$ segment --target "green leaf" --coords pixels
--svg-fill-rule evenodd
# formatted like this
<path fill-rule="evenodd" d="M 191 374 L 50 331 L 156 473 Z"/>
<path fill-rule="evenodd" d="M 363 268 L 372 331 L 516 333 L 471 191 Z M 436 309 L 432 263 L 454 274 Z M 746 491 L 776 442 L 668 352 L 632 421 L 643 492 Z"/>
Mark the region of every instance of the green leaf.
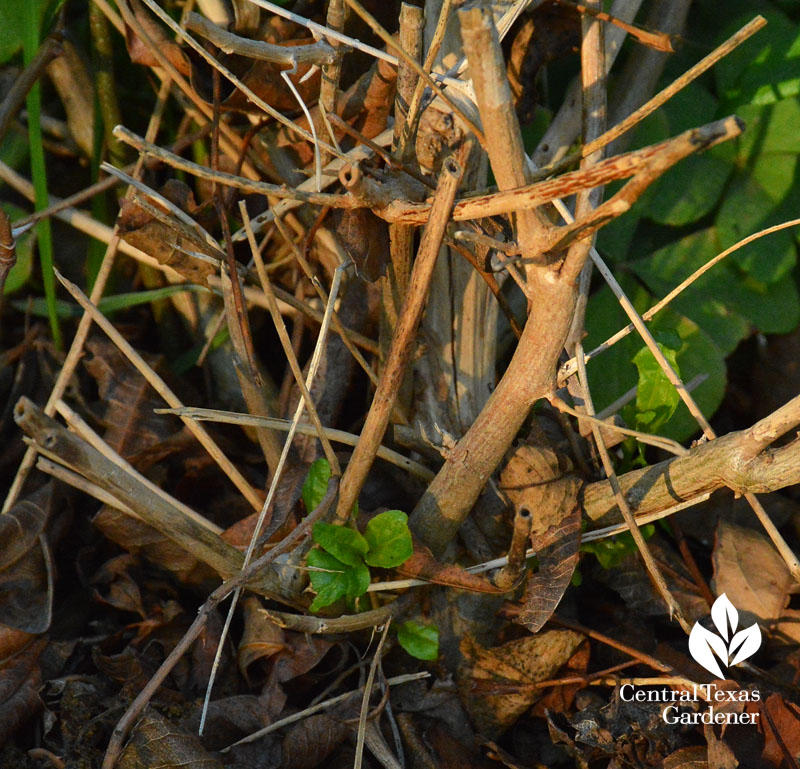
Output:
<path fill-rule="evenodd" d="M 424 660 L 434 660 L 438 658 L 439 642 L 439 632 L 437 627 L 433 625 L 424 626 L 414 621 L 407 621 L 398 628 L 398 640 L 400 644 L 411 656 Z"/>
<path fill-rule="evenodd" d="M 307 512 L 314 510 L 321 502 L 327 490 L 328 483 L 331 475 L 331 469 L 328 462 L 325 458 L 321 458 L 312 463 L 305 481 L 302 488 L 302 498 Z"/>
<path fill-rule="evenodd" d="M 173 296 L 180 293 L 188 292 L 209 293 L 208 289 L 203 286 L 190 284 L 180 284 L 153 289 L 107 296 L 100 300 L 98 307 L 104 314 L 146 304 Z"/>
<path fill-rule="evenodd" d="M 750 334 L 753 326 L 762 333 L 785 333 L 791 331 L 800 320 L 800 302 L 795 282 L 790 275 L 772 284 L 765 284 L 750 278 L 744 280 L 741 272 L 733 262 L 726 260 L 713 267 L 675 298 L 670 306 L 695 322 L 707 333 L 723 355 L 729 355 L 743 338 Z M 716 231 L 713 227 L 686 236 L 642 259 L 630 262 L 629 266 L 656 296 L 663 296 L 722 251 Z M 765 237 L 766 244 L 780 233 Z"/>
<path fill-rule="evenodd" d="M 699 220 L 716 206 L 734 169 L 735 145 L 731 142 L 726 142 L 706 152 L 689 156 L 668 171 L 650 187 L 642 197 L 643 215 L 658 223 L 673 226 L 682 226 Z M 709 91 L 698 83 L 692 83 L 680 92 L 663 107 L 664 115 L 658 120 L 654 114 L 644 121 L 646 125 L 636 133 L 635 146 L 641 146 L 640 141 L 646 137 L 649 143 L 660 141 L 713 120 L 718 103 Z"/>
<path fill-rule="evenodd" d="M 730 143 L 724 143 L 702 154 L 689 156 L 667 172 L 654 184 L 649 192 L 646 216 L 657 223 L 672 226 L 683 226 L 697 221 L 714 209 L 721 197 L 726 185 L 734 170 L 733 160 L 736 148 Z"/>
<path fill-rule="evenodd" d="M 312 587 L 317 594 L 309 609 L 314 612 L 331 604 L 342 597 L 349 596 L 356 597 L 364 594 L 369 586 L 370 576 L 367 566 L 362 562 L 358 565 L 353 566 L 343 563 L 338 559 L 322 550 L 312 549 L 307 556 L 308 567 L 314 567 L 308 572 Z"/>
<path fill-rule="evenodd" d="M 638 378 L 635 420 L 636 429 L 654 433 L 673 415 L 680 399 L 677 392 L 651 351 L 644 345 L 632 359 L 638 371 Z M 676 350 L 658 342 L 658 347 L 673 368 L 680 375 Z M 681 346 L 679 338 L 676 346 Z"/>
<path fill-rule="evenodd" d="M 736 141 L 737 151 L 737 163 L 742 167 L 748 164 L 752 158 L 761 153 L 800 153 L 800 132 L 796 129 L 800 122 L 800 98 L 790 97 L 769 105 L 743 105 L 736 108 L 736 114 L 746 123 L 746 129 Z"/>
<path fill-rule="evenodd" d="M 0 64 L 6 63 L 23 47 L 23 41 L 21 31 L 28 23 L 28 15 L 29 9 L 35 16 L 37 20 L 37 28 L 41 28 L 45 16 L 51 4 L 49 0 L 3 0 L 0 4 Z"/>
<path fill-rule="evenodd" d="M 365 538 L 369 548 L 365 558 L 366 562 L 371 566 L 390 568 L 398 566 L 405 562 L 413 553 L 412 537 L 408 525 L 408 516 L 401 510 L 390 510 L 379 514 L 370 520 L 366 527 Z"/>
<path fill-rule="evenodd" d="M 581 552 L 589 553 L 595 556 L 602 568 L 607 569 L 616 568 L 626 556 L 637 551 L 637 547 L 630 532 L 625 532 L 616 536 L 583 543 L 580 548 Z M 647 524 L 639 528 L 645 540 L 649 539 L 655 531 L 654 524 Z"/>
<path fill-rule="evenodd" d="M 652 332 L 672 330 L 678 332 L 683 344 L 677 355 L 677 361 L 684 381 L 688 382 L 701 373 L 707 378 L 691 393 L 704 415 L 709 418 L 718 407 L 725 392 L 726 376 L 724 356 L 711 337 L 692 320 L 668 308 L 661 311 L 650 324 Z M 596 409 L 601 411 L 637 384 L 638 372 L 631 360 L 642 345 L 638 336 L 631 334 L 616 344 L 609 350 L 589 361 L 587 367 Z M 629 322 L 610 290 L 605 287 L 591 297 L 587 309 L 586 326 L 588 333 L 584 348 L 590 350 Z M 681 441 L 696 433 L 698 427 L 682 402 L 673 415 L 661 429 L 659 434 Z M 639 313 L 643 312 L 655 302 L 655 298 L 631 277 L 621 274 L 620 282 Z"/>
<path fill-rule="evenodd" d="M 800 55 L 800 33 L 797 26 L 784 14 L 768 10 L 763 13 L 768 22 L 766 27 L 720 61 L 713 71 L 720 91 L 731 105 L 748 102 L 756 104 L 768 104 L 800 93 L 800 70 L 798 59 Z M 731 20 L 721 29 L 719 43 L 752 18 L 752 11 L 748 10 L 746 16 L 725 15 Z"/>
<path fill-rule="evenodd" d="M 363 564 L 368 548 L 367 541 L 360 533 L 346 526 L 329 524 L 325 522 L 316 522 L 313 527 L 313 540 L 325 550 L 342 562 L 351 566 L 356 566 Z"/>
<path fill-rule="evenodd" d="M 746 236 L 768 226 L 796 217 L 800 204 L 800 190 L 795 182 L 798 155 L 786 153 L 760 153 L 745 172 L 735 177 L 717 213 L 716 224 L 721 246 L 726 249 Z M 766 283 L 776 282 L 790 273 L 796 262 L 796 247 L 792 231 L 785 230 L 757 240 L 736 252 L 731 258 L 740 267 L 759 282 Z"/>

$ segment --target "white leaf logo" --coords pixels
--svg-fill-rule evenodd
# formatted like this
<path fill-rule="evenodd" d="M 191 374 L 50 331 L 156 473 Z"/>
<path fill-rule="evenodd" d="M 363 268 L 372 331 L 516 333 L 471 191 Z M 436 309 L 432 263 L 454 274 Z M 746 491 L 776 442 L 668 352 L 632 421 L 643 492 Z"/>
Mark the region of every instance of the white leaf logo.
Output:
<path fill-rule="evenodd" d="M 753 655 L 761 645 L 761 632 L 757 624 L 737 632 L 738 620 L 738 611 L 723 593 L 714 603 L 711 609 L 711 616 L 719 635 L 715 634 L 697 623 L 693 626 L 689 639 L 689 650 L 692 658 L 717 678 L 726 678 L 720 666 L 720 661 L 726 667 L 733 666 Z"/>

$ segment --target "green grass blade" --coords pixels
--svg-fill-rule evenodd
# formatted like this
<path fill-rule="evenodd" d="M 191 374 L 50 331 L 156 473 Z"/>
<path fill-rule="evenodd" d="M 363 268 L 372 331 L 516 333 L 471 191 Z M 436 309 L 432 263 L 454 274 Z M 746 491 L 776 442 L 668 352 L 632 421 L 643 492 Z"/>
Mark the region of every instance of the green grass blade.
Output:
<path fill-rule="evenodd" d="M 206 292 L 210 289 L 197 285 L 182 284 L 144 291 L 125 293 L 102 298 L 97 307 L 103 314 L 107 314 L 163 299 L 182 292 Z M 11 302 L 11 306 L 22 312 L 30 312 L 33 316 L 49 317 L 50 307 L 46 299 L 37 297 L 28 299 L 20 299 Z M 56 300 L 53 304 L 58 317 L 64 319 L 79 317 L 83 314 L 81 308 L 70 302 L 62 300 Z"/>
<path fill-rule="evenodd" d="M 35 207 L 37 211 L 46 208 L 49 202 L 45 159 L 40 120 L 41 114 L 41 96 L 40 87 L 37 83 L 28 93 L 26 103 L 28 114 L 29 145 L 32 180 L 35 192 Z M 63 339 L 60 328 L 56 306 L 56 292 L 53 265 L 53 244 L 51 227 L 49 219 L 44 219 L 36 225 L 41 268 L 49 321 L 53 338 L 57 348 L 63 348 Z M 28 2 L 26 11 L 23 48 L 24 60 L 27 65 L 34 57 L 39 47 L 41 14 L 38 2 Z"/>

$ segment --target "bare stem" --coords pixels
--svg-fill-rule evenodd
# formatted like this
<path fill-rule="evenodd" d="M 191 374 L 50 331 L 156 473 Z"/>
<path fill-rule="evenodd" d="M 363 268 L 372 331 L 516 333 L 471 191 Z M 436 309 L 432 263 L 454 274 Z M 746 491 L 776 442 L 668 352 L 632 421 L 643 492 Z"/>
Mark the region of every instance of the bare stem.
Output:
<path fill-rule="evenodd" d="M 344 474 L 337 514 L 338 521 L 346 520 L 366 478 L 386 429 L 407 364 L 411 356 L 414 338 L 422 316 L 435 264 L 463 172 L 463 164 L 452 157 L 444 163 L 435 195 L 431 215 L 424 231 L 412 273 L 407 296 L 400 314 L 390 350 L 357 446 Z M 467 156 L 462 152 L 462 162 Z"/>

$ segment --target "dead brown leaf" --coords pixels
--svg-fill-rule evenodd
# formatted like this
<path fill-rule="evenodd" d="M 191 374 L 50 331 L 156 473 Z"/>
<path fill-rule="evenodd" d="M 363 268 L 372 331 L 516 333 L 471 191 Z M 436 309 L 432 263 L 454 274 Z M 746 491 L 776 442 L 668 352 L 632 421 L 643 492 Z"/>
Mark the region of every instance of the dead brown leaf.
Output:
<path fill-rule="evenodd" d="M 583 687 L 582 683 L 570 684 L 555 686 L 546 690 L 544 696 L 536 702 L 531 711 L 532 715 L 538 715 L 544 718 L 546 710 L 565 713 L 569 711 L 572 707 L 576 692 Z M 591 648 L 589 642 L 585 641 L 579 645 L 577 649 L 564 666 L 559 674 L 562 678 L 581 677 L 586 675 L 591 655 Z"/>
<path fill-rule="evenodd" d="M 565 630 L 552 630 L 512 641 L 495 648 L 484 648 L 468 635 L 462 640 L 461 649 L 464 660 L 458 675 L 459 687 L 463 704 L 478 731 L 493 739 L 510 727 L 541 695 L 541 691 L 530 689 L 519 689 L 517 685 L 535 683 L 552 678 L 574 653 L 584 638 L 580 634 Z M 489 691 L 483 694 L 480 689 L 489 687 Z"/>
<path fill-rule="evenodd" d="M 248 668 L 258 659 L 269 658 L 282 651 L 289 649 L 283 631 L 268 615 L 257 598 L 250 596 L 244 600 L 242 606 L 245 625 L 244 632 L 237 651 L 237 662 L 240 670 L 245 679 L 249 679 Z"/>
<path fill-rule="evenodd" d="M 790 618 L 784 623 L 780 622 L 787 604 L 790 593 L 795 591 L 796 585 L 786 565 L 765 534 L 757 530 L 736 525 L 721 517 L 717 529 L 716 540 L 712 558 L 714 569 L 712 588 L 717 595 L 727 594 L 742 615 L 740 623 L 743 627 L 757 620 L 761 625 L 776 629 L 794 638 L 798 637 L 796 618 Z"/>
<path fill-rule="evenodd" d="M 139 471 L 145 473 L 155 464 L 193 444 L 190 434 L 184 429 L 175 430 L 169 417 L 155 414 L 153 410 L 164 405 L 146 380 L 109 341 L 91 338 L 86 345 L 92 355 L 83 365 L 97 383 L 99 394 L 106 406 L 101 419 L 106 427 L 103 437 L 108 444 Z M 195 584 L 214 577 L 213 572 L 191 555 L 188 551 L 143 522 L 110 506 L 103 506 L 94 517 L 93 524 L 109 539 L 134 554 L 142 553 L 151 561 L 169 569 L 182 581 Z M 163 374 L 163 359 L 145 355 L 147 362 L 158 372 Z"/>
<path fill-rule="evenodd" d="M 414 553 L 407 561 L 397 568 L 398 573 L 404 576 L 422 579 L 437 584 L 475 592 L 493 594 L 503 594 L 508 591 L 499 588 L 484 578 L 468 572 L 464 569 L 454 564 L 447 564 L 439 562 L 427 547 L 415 542 L 414 547 Z"/>
<path fill-rule="evenodd" d="M 174 430 L 175 421 L 163 415 L 156 414 L 154 410 L 163 406 L 163 402 L 144 378 L 112 343 L 106 339 L 94 338 L 87 341 L 86 348 L 92 355 L 84 360 L 84 366 L 97 383 L 99 395 L 104 405 L 102 420 L 105 427 L 104 439 L 109 446 L 142 472 L 188 443 L 175 440 L 176 435 L 184 434 L 184 430 Z M 160 374 L 164 374 L 163 356 L 155 356 L 144 354 L 144 358 Z"/>
<path fill-rule="evenodd" d="M 282 745 L 283 753 L 281 769 L 313 769 L 323 763 L 333 751 L 341 744 L 351 731 L 351 727 L 325 713 L 311 716 L 290 728 L 285 737 Z"/>
<path fill-rule="evenodd" d="M 208 277 L 217 273 L 221 252 L 215 249 L 196 231 L 154 202 L 150 202 L 155 208 L 163 212 L 169 223 L 160 220 L 132 200 L 124 199 L 121 204 L 117 222 L 120 237 L 128 243 L 150 255 L 162 264 L 170 267 L 193 283 L 205 285 Z M 171 179 L 159 192 L 189 215 L 195 214 L 196 206 L 192 192 L 181 182 Z M 194 253 L 203 255 L 209 259 L 195 258 Z"/>
<path fill-rule="evenodd" d="M 0 623 L 33 634 L 43 633 L 51 626 L 53 576 L 50 553 L 45 534 L 45 529 L 53 502 L 53 483 L 48 483 L 15 504 L 8 513 L 0 517 L 0 540 L 3 544 L 0 554 Z"/>
<path fill-rule="evenodd" d="M 190 68 L 188 60 L 178 44 L 167 35 L 163 28 L 154 19 L 138 2 L 133 2 L 133 9 L 134 15 L 153 45 L 158 48 L 181 74 L 188 76 L 190 72 Z M 126 45 L 132 62 L 151 67 L 162 66 L 153 54 L 151 48 L 126 24 L 125 31 Z"/>
<path fill-rule="evenodd" d="M 365 208 L 356 209 L 338 209 L 331 211 L 330 215 L 335 226 L 335 232 L 343 247 L 354 263 L 358 276 L 367 282 L 373 282 L 386 273 L 386 267 L 389 256 L 389 235 L 387 223 Z"/>
<path fill-rule="evenodd" d="M 218 52 L 216 58 L 243 82 L 245 86 L 276 110 L 286 113 L 302 113 L 297 99 L 280 74 L 289 68 L 270 62 L 250 59 L 239 55 L 228 55 Z M 191 84 L 198 96 L 209 104 L 213 104 L 213 77 L 210 65 L 190 48 L 186 53 L 191 64 Z M 220 78 L 220 105 L 223 110 L 254 111 L 263 114 L 263 110 L 254 104 L 248 96 L 226 78 Z M 297 71 L 289 76 L 306 104 L 314 104 L 319 93 L 320 73 L 318 69 L 303 83 L 302 78 L 312 69 L 310 64 L 302 63 L 297 65 Z M 305 39 L 283 41 L 279 44 L 287 46 L 305 45 L 312 41 Z"/>
<path fill-rule="evenodd" d="M 792 702 L 787 702 L 779 693 L 772 693 L 765 701 L 748 703 L 744 709 L 748 712 L 760 712 L 757 722 L 764 738 L 764 745 L 761 757 L 768 766 L 792 769 L 796 768 L 796 756 L 800 755 L 800 707 Z"/>
<path fill-rule="evenodd" d="M 708 747 L 698 746 L 681 749 L 666 757 L 664 761 L 663 769 L 708 769 Z"/>
<path fill-rule="evenodd" d="M 46 639 L 39 639 L 0 625 L 0 645 L 8 649 L 21 644 L 20 648 L 4 659 L 0 661 L 0 747 L 22 725 L 43 707 L 38 693 L 42 683 L 39 659 L 47 644 Z"/>
<path fill-rule="evenodd" d="M 576 505 L 572 512 L 545 533 L 543 541 L 553 542 L 538 550 L 539 571 L 528 578 L 521 611 L 514 621 L 524 626 L 532 633 L 538 632 L 547 622 L 555 611 L 570 583 L 579 559 L 581 520 L 581 508 Z"/>
<path fill-rule="evenodd" d="M 207 752 L 197 736 L 184 731 L 168 721 L 155 710 L 149 709 L 136 725 L 130 740 L 116 765 L 117 769 L 152 769 L 156 767 L 163 769 L 222 769 L 222 764 Z"/>

